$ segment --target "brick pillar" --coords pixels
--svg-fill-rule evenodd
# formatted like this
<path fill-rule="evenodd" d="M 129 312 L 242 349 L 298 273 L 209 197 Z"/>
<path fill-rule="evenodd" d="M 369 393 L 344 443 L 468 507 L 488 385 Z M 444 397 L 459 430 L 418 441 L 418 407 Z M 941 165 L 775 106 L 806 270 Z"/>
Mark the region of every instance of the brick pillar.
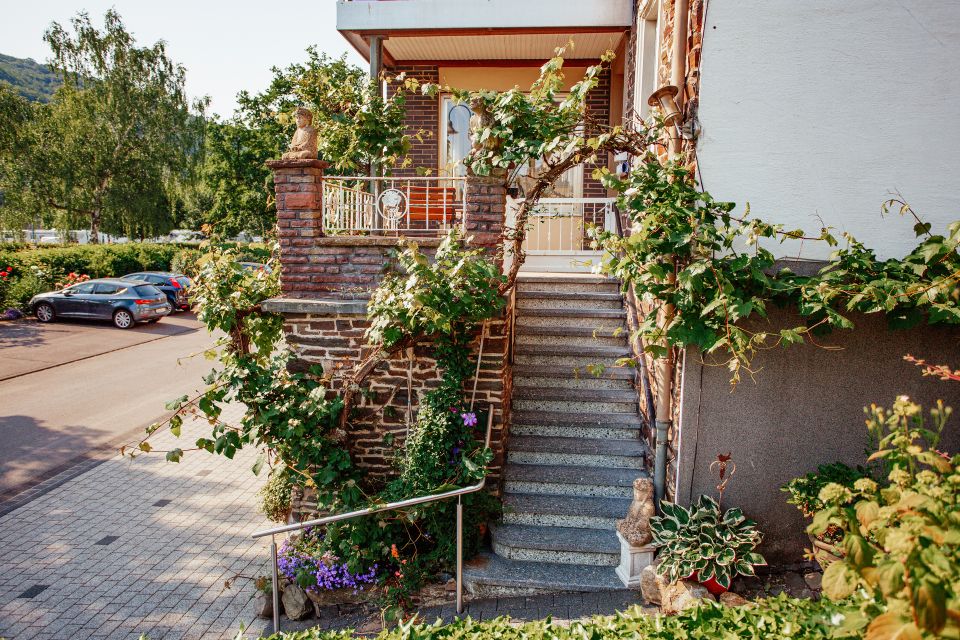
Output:
<path fill-rule="evenodd" d="M 487 177 L 471 175 L 467 177 L 466 184 L 465 227 L 466 235 L 473 237 L 472 245 L 482 247 L 492 254 L 499 254 L 501 235 L 505 225 L 506 205 L 505 175 L 497 174 Z"/>
<path fill-rule="evenodd" d="M 276 201 L 278 238 L 280 243 L 281 279 L 284 295 L 299 297 L 296 292 L 302 280 L 309 277 L 309 254 L 317 238 L 323 237 L 321 204 L 323 171 L 329 164 L 319 160 L 297 159 L 267 161 L 267 165 L 273 172 Z"/>

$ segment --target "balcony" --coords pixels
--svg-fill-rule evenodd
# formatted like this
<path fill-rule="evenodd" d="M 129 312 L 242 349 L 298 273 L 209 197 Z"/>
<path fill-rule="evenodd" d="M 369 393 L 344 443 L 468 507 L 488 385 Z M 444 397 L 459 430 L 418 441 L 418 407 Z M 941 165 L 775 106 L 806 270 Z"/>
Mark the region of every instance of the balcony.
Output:
<path fill-rule="evenodd" d="M 345 177 L 325 176 L 323 180 L 321 207 L 324 235 L 373 235 L 434 237 L 443 235 L 454 226 L 462 226 L 466 207 L 465 177 Z"/>

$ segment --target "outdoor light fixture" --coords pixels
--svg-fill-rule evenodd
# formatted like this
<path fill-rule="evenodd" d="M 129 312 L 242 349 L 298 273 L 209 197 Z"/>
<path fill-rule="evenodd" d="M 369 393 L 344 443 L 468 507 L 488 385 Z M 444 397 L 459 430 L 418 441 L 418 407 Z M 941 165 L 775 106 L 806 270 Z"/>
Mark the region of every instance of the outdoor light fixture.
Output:
<path fill-rule="evenodd" d="M 649 96 L 647 103 L 652 107 L 659 108 L 663 115 L 664 123 L 669 126 L 677 126 L 682 118 L 682 114 L 676 101 L 679 90 L 676 86 L 671 85 L 667 85 L 662 87 Z"/>

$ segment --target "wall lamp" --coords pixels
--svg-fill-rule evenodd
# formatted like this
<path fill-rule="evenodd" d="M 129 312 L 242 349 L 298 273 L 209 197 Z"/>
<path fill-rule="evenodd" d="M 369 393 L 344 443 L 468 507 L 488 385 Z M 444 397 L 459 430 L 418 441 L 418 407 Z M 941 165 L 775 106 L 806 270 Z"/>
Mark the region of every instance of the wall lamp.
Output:
<path fill-rule="evenodd" d="M 671 85 L 667 85 L 660 88 L 650 95 L 647 102 L 649 106 L 658 108 L 663 115 L 664 124 L 671 127 L 677 126 L 682 118 L 682 114 L 679 108 L 676 100 L 679 90 L 676 86 Z"/>

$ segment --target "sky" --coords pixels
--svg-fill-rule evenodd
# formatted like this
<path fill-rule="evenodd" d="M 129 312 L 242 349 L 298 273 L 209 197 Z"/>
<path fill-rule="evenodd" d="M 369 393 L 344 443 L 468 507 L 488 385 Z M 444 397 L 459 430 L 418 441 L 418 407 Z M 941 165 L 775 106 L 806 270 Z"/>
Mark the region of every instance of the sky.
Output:
<path fill-rule="evenodd" d="M 206 95 L 211 98 L 210 112 L 225 116 L 231 116 L 236 105 L 235 96 L 241 89 L 256 92 L 266 88 L 272 76 L 270 68 L 304 60 L 306 48 L 311 45 L 335 58 L 347 52 L 349 61 L 362 66 L 367 65 L 336 30 L 336 0 L 315 0 L 295 2 L 196 0 L 165 0 L 158 2 L 139 0 L 35 0 L 31 2 L 4 2 L 0 24 L 0 53 L 45 63 L 50 57 L 50 51 L 43 39 L 44 32 L 54 20 L 65 26 L 78 11 L 87 11 L 94 23 L 102 25 L 102 15 L 112 6 L 120 14 L 126 27 L 142 47 L 165 39 L 169 57 L 187 68 L 187 92 L 194 98 Z"/>

